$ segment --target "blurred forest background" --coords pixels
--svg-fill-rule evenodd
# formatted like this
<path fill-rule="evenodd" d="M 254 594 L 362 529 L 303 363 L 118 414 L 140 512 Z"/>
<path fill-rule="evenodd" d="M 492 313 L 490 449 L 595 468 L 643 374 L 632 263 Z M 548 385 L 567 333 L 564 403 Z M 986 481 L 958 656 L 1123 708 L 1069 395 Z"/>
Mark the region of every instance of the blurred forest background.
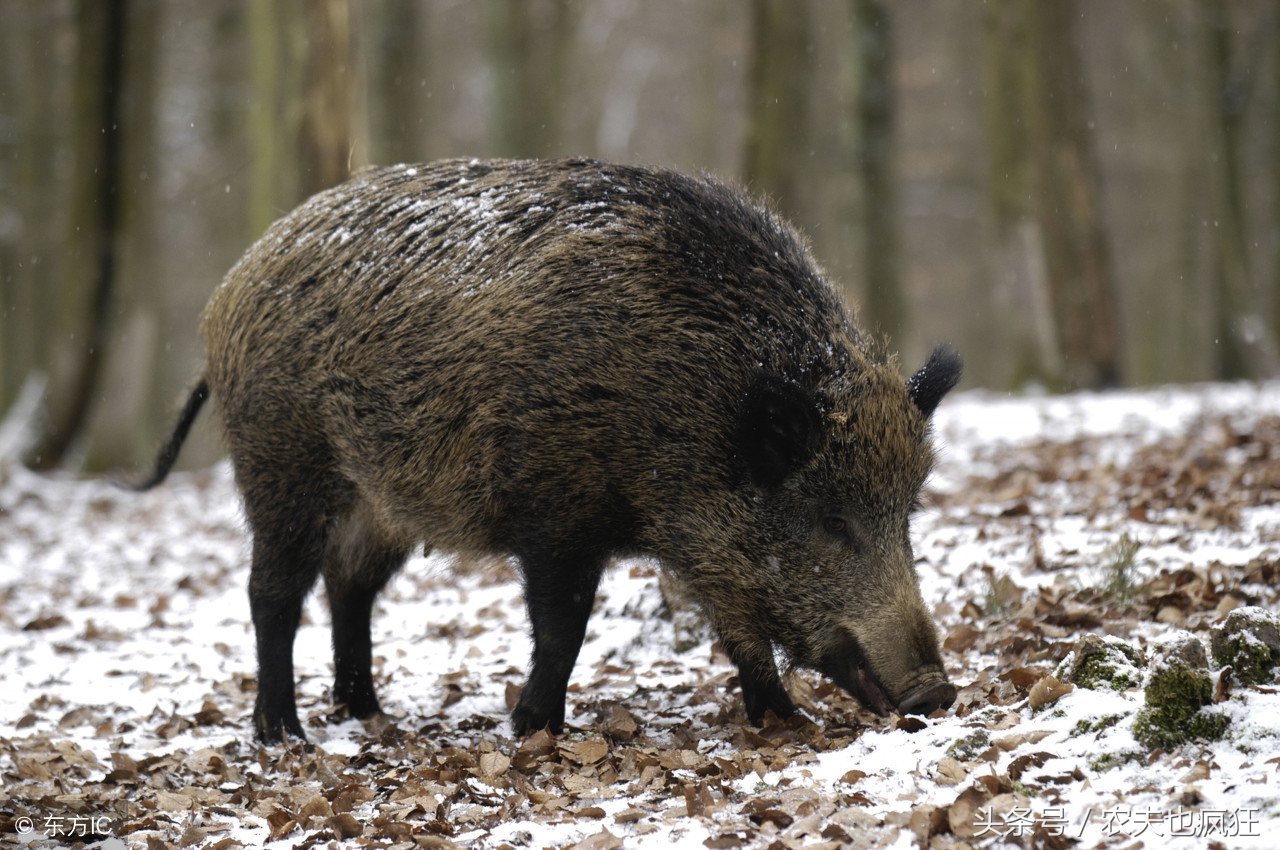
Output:
<path fill-rule="evenodd" d="M 805 230 L 828 273 L 858 303 L 863 325 L 887 334 L 909 371 L 937 341 L 951 340 L 967 358 L 966 386 L 1063 389 L 1276 376 L 1280 367 L 1280 5 L 1274 0 L 986 0 L 245 0 L 0 0 L 0 413 L 0 455 L 22 455 L 32 466 L 92 470 L 145 467 L 201 361 L 198 313 L 221 276 L 273 220 L 359 166 L 452 157 L 580 155 L 714 173 L 764 195 Z M 182 457 L 186 466 L 206 465 L 221 452 L 207 416 Z"/>

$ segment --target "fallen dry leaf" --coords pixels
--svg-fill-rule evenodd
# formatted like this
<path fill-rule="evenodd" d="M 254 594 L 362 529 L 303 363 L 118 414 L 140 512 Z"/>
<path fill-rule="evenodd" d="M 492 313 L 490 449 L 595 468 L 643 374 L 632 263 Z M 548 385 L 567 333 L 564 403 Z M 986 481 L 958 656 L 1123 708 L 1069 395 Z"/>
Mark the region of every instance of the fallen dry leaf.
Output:
<path fill-rule="evenodd" d="M 1074 685 L 1070 683 L 1063 683 L 1051 675 L 1044 677 L 1032 686 L 1028 694 L 1028 703 L 1032 709 L 1037 709 L 1056 701 L 1061 697 L 1074 690 Z"/>

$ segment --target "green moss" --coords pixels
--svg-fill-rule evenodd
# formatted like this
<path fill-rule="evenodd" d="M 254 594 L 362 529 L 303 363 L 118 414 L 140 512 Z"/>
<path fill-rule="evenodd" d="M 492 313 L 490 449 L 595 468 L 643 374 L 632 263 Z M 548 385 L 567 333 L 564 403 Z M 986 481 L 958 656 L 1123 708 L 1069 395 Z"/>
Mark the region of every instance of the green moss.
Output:
<path fill-rule="evenodd" d="M 1223 624 L 1212 631 L 1211 650 L 1214 661 L 1220 666 L 1231 666 L 1234 679 L 1248 685 L 1270 683 L 1275 675 L 1275 669 L 1280 661 L 1280 621 L 1270 612 L 1257 606 L 1233 610 Z"/>
<path fill-rule="evenodd" d="M 1172 664 L 1154 671 L 1146 687 L 1146 706 L 1138 714 L 1133 729 L 1134 738 L 1150 749 L 1160 748 L 1171 749 L 1193 740 L 1219 741 L 1224 735 L 1229 721 L 1225 715 L 1214 711 L 1203 711 L 1212 701 L 1212 682 L 1207 672 L 1182 664 Z"/>
<path fill-rule="evenodd" d="M 1109 653 L 1092 655 L 1085 660 L 1076 676 L 1075 684 L 1081 687 L 1096 690 L 1112 690 L 1120 692 L 1139 685 L 1140 681 L 1133 666 L 1128 664 L 1122 665 L 1116 663 L 1115 655 Z"/>
<path fill-rule="evenodd" d="M 1058 667 L 1057 674 L 1060 679 L 1084 688 L 1095 690 L 1110 690 L 1118 693 L 1141 685 L 1143 667 L 1146 661 L 1141 651 L 1118 638 L 1087 635 L 1077 643 L 1071 654 Z"/>
<path fill-rule="evenodd" d="M 1042 790 L 1025 785 L 1019 781 L 1015 780 L 1011 780 L 1011 788 L 1013 793 L 1029 798 L 1042 796 Z"/>
<path fill-rule="evenodd" d="M 977 757 L 990 746 L 990 734 L 984 729 L 976 729 L 971 733 L 953 742 L 947 749 L 947 756 L 959 761 L 970 761 Z"/>
<path fill-rule="evenodd" d="M 1141 762 L 1145 760 L 1145 754 L 1138 751 L 1122 750 L 1114 752 L 1105 752 L 1088 761 L 1088 765 L 1093 772 L 1100 773 L 1130 762 Z"/>
<path fill-rule="evenodd" d="M 1072 730 L 1071 735 L 1076 736 L 1101 732 L 1117 724 L 1125 716 L 1120 714 L 1111 714 L 1094 719 L 1081 719 Z"/>
<path fill-rule="evenodd" d="M 1241 634 L 1234 637 L 1227 642 L 1224 660 L 1215 655 L 1215 661 L 1224 666 L 1229 664 L 1235 677 L 1246 684 L 1270 683 L 1277 660 L 1268 647 Z"/>

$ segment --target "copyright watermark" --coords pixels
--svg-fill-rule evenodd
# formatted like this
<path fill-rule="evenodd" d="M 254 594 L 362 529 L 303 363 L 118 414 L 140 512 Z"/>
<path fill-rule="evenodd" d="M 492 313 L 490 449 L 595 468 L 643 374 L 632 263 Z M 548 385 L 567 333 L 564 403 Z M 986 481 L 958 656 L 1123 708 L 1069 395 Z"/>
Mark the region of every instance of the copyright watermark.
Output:
<path fill-rule="evenodd" d="M 1136 837 L 1146 834 L 1160 838 L 1253 837 L 1260 837 L 1258 815 L 1259 810 L 1250 808 L 1193 810 L 1180 807 L 1172 810 L 1126 806 L 1121 805 L 1107 808 L 1087 808 L 1081 817 L 1069 817 L 1064 807 L 1046 807 L 1040 812 L 1018 807 L 1006 812 L 997 812 L 991 807 L 984 807 L 975 813 L 975 837 L 994 836 L 1000 837 L 1031 836 L 1039 829 L 1049 835 L 1080 839 L 1088 826 L 1107 836 Z"/>
<path fill-rule="evenodd" d="M 72 815 L 70 816 L 49 816 L 42 818 L 35 818 L 27 816 L 18 816 L 13 822 L 15 832 L 20 835 L 30 835 L 34 833 L 48 837 L 88 838 L 93 837 L 110 837 L 111 821 L 107 816 L 90 816 Z"/>

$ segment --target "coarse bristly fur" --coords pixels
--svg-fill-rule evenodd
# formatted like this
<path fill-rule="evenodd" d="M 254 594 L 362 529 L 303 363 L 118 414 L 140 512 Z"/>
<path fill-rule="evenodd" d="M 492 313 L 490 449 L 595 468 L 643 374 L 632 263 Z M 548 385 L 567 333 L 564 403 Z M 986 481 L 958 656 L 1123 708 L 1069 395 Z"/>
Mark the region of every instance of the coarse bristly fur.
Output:
<path fill-rule="evenodd" d="M 219 410 L 253 537 L 250 595 L 260 665 L 255 730 L 264 741 L 302 735 L 294 701 L 292 645 L 304 596 L 321 575 L 332 607 L 336 699 L 360 717 L 379 710 L 370 673 L 369 613 L 377 592 L 416 546 L 517 559 L 535 639 L 531 673 L 512 718 L 518 733 L 562 724 L 567 682 L 584 635 L 601 570 L 618 555 L 651 555 L 682 582 L 706 613 L 739 671 L 749 718 L 795 712 L 773 659 L 821 670 L 875 711 L 930 712 L 954 700 L 915 573 L 907 523 L 932 461 L 928 417 L 959 378 L 960 360 L 944 346 L 907 382 L 890 359 L 875 357 L 795 232 L 760 204 L 714 180 L 584 160 L 460 161 L 370 169 L 311 199 L 274 225 L 231 270 L 208 304 L 202 327 L 209 351 L 203 379 Z"/>

